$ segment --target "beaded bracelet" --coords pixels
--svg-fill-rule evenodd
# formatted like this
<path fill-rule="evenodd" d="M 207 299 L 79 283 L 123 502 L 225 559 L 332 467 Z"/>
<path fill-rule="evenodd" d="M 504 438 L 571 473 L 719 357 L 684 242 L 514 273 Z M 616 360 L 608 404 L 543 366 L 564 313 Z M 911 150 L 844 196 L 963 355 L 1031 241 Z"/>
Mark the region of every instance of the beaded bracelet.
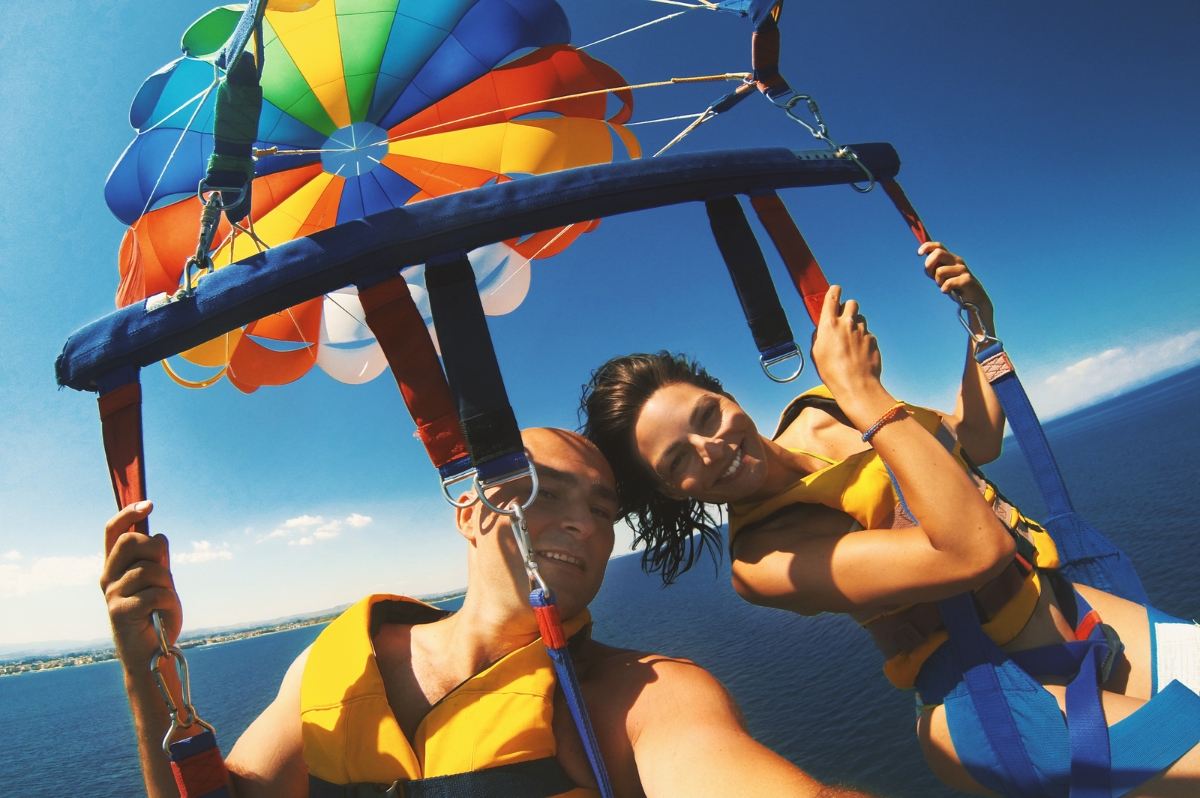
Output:
<path fill-rule="evenodd" d="M 869 428 L 862 435 L 862 442 L 868 442 L 884 426 L 902 417 L 905 411 L 905 402 L 898 402 L 889 409 Z"/>

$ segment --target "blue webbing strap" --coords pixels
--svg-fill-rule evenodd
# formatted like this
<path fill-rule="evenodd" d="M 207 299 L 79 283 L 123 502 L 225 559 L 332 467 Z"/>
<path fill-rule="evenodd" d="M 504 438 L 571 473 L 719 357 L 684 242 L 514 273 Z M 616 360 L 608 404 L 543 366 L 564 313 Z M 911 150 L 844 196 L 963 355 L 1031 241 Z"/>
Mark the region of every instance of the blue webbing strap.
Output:
<path fill-rule="evenodd" d="M 978 350 L 975 356 L 1001 404 L 1014 435 L 1030 467 L 1036 484 L 1045 502 L 1049 516 L 1043 523 L 1058 547 L 1060 556 L 1059 570 L 1071 579 L 1140 604 L 1148 604 L 1149 600 L 1132 563 L 1117 547 L 1076 514 L 1042 427 L 1001 343 L 997 341 Z"/>
<path fill-rule="evenodd" d="M 465 253 L 461 252 L 430 258 L 426 268 L 426 284 L 448 383 L 454 398 L 463 434 L 480 479 L 483 483 L 528 468 L 519 428 L 508 398 L 495 354 L 472 267 Z"/>
<path fill-rule="evenodd" d="M 938 602 L 939 607 L 973 704 L 987 738 L 1007 775 L 1007 780 L 1018 788 L 1023 798 L 1050 798 L 1034 768 L 997 674 L 995 667 L 1003 663 L 1007 655 L 983 632 L 972 595 L 966 593 Z"/>
<path fill-rule="evenodd" d="M 164 295 L 121 308 L 73 333 L 55 364 L 58 383 L 79 390 L 95 390 L 95 379 L 123 365 L 147 366 L 254 321 L 383 271 L 425 263 L 431 257 L 461 248 L 467 250 L 535 232 L 593 219 L 716 196 L 791 187 L 843 184 L 861 179 L 861 169 L 825 150 L 800 152 L 771 148 L 700 152 L 616 162 L 564 170 L 437 197 L 339 225 L 271 248 L 208 275 L 188 298 L 168 302 Z M 887 144 L 854 144 L 855 153 L 879 180 L 896 176 L 900 166 L 896 151 Z"/>
<path fill-rule="evenodd" d="M 594 733 L 558 615 L 556 606 L 552 596 L 547 596 L 539 586 L 530 593 L 530 601 L 536 614 L 549 655 L 553 661 L 560 686 L 593 770 L 602 798 L 613 798 L 613 792 L 605 764 Z"/>
<path fill-rule="evenodd" d="M 1103 623 L 1097 623 L 1092 628 L 1086 640 L 1063 643 L 1011 654 L 1012 661 L 1032 676 L 1073 677 L 1066 688 L 1066 715 L 1071 749 L 1071 777 L 1070 798 L 1111 798 L 1112 780 L 1112 763 L 1109 731 L 1100 696 L 1101 666 L 1109 657 L 1110 667 L 1122 650 L 1119 641 L 1112 643 L 1105 636 Z M 1085 618 L 1092 610 L 1084 598 L 1076 592 L 1079 619 Z"/>
<path fill-rule="evenodd" d="M 797 349 L 791 329 L 777 293 L 761 250 L 737 197 L 729 196 L 705 201 L 712 231 L 733 282 L 747 322 L 761 357 L 765 360 L 783 356 Z"/>

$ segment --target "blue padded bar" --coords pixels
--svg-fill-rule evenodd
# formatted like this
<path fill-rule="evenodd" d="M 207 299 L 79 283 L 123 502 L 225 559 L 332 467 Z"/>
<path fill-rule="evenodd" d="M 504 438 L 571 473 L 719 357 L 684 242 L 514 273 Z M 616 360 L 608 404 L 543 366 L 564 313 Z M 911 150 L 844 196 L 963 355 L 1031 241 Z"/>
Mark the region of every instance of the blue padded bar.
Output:
<path fill-rule="evenodd" d="M 543 230 L 607 216 L 731 194 L 795 187 L 847 184 L 862 179 L 860 168 L 825 151 L 794 152 L 782 147 L 704 152 L 589 166 L 487 186 L 389 210 L 282 244 L 213 273 L 201 281 L 193 296 L 147 311 L 143 302 L 123 308 L 80 329 L 70 337 L 56 363 L 57 383 L 79 390 L 96 390 L 96 379 L 123 365 L 147 366 L 268 315 L 387 270 L 424 263 L 431 256 L 457 250 L 467 250 Z M 896 177 L 900 161 L 890 144 L 857 144 L 851 146 L 879 181 Z"/>

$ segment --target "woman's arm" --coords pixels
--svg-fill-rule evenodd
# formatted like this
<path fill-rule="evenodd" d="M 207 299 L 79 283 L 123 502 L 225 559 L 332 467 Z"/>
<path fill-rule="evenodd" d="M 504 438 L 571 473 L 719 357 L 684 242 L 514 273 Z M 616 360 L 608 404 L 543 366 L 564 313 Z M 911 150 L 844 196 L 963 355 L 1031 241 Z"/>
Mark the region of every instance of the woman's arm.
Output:
<path fill-rule="evenodd" d="M 892 471 L 919 526 L 892 530 L 865 530 L 845 534 L 784 518 L 737 541 L 734 582 L 749 599 L 801 612 L 847 611 L 879 605 L 935 600 L 978 586 L 999 573 L 1014 556 L 1015 543 L 961 466 L 916 420 L 905 414 L 878 430 L 870 442 Z M 849 420 L 858 430 L 867 430 L 897 402 L 880 383 L 881 362 L 878 347 L 853 299 L 841 306 L 839 287 L 834 286 L 828 292 L 813 343 L 813 362 Z M 822 516 L 818 507 L 808 521 L 813 524 L 848 523 L 844 514 Z"/>
<path fill-rule="evenodd" d="M 973 462 L 980 465 L 994 461 L 1000 455 L 1005 422 L 1005 416 L 997 398 L 975 359 L 975 340 L 968 339 L 966 361 L 955 413 L 946 419 Z M 944 294 L 957 290 L 964 301 L 976 305 L 989 334 L 995 336 L 994 309 L 989 296 L 961 258 L 948 251 L 938 242 L 929 242 L 921 245 L 917 253 L 925 256 L 925 271 L 930 278 L 935 280 Z M 971 325 L 976 334 L 984 332 L 972 314 Z"/>

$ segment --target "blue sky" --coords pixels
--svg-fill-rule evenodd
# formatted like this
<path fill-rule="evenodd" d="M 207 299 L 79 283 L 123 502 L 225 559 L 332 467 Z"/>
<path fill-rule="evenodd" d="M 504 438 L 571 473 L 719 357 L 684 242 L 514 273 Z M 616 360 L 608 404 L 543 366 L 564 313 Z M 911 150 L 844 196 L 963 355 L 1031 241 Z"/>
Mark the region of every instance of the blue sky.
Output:
<path fill-rule="evenodd" d="M 968 259 L 995 299 L 999 330 L 1042 412 L 1052 415 L 1200 360 L 1200 223 L 1197 84 L 1200 7 L 1188 1 L 1039 3 L 871 2 L 805 4 L 791 0 L 784 10 L 782 71 L 793 84 L 816 97 L 837 140 L 891 142 L 903 158 L 900 180 L 934 234 Z M 0 8 L 0 317 L 0 643 L 102 638 L 108 629 L 97 581 L 103 522 L 113 511 L 93 396 L 55 388 L 52 362 L 69 332 L 112 309 L 120 226 L 101 197 L 105 176 L 131 138 L 127 107 L 144 78 L 178 55 L 179 36 L 208 2 L 74 4 L 60 1 Z M 370 590 L 426 594 L 464 584 L 463 550 L 390 376 L 362 386 L 342 386 L 316 370 L 296 384 L 243 396 L 224 382 L 203 392 L 180 389 L 155 366 L 143 372 L 149 491 L 157 505 L 152 528 L 170 536 L 188 628 L 255 620 L 350 602 Z M 700 205 L 609 218 L 560 256 L 535 263 L 530 294 L 517 312 L 490 320 L 510 396 L 522 423 L 573 427 L 580 384 L 603 359 L 636 350 L 679 349 L 698 356 L 767 428 L 792 394 L 816 381 L 809 371 L 791 388 L 764 378 Z M 830 278 L 860 300 L 884 349 L 885 382 L 896 395 L 935 406 L 951 406 L 965 345 L 951 306 L 921 274 L 915 241 L 880 191 L 864 196 L 840 186 L 783 194 Z M 749 23 L 727 15 L 694 11 L 590 49 L 633 82 L 748 69 Z M 758 96 L 686 139 L 683 150 L 770 145 L 810 149 L 814 140 Z M 676 10 L 646 0 L 563 0 L 580 45 Z M 724 88 L 710 84 L 638 92 L 634 120 L 699 112 Z M 779 262 L 767 253 L 792 325 L 802 340 L 811 328 Z M 675 122 L 633 128 L 651 153 L 681 129 Z"/>

